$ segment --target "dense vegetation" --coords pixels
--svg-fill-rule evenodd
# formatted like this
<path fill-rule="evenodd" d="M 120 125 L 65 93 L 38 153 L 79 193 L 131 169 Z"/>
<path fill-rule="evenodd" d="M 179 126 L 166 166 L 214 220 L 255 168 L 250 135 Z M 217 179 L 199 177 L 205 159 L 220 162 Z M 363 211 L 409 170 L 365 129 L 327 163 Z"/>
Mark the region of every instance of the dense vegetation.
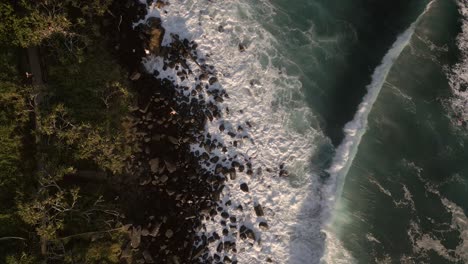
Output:
<path fill-rule="evenodd" d="M 127 87 L 126 75 L 109 51 L 106 36 L 102 34 L 106 21 L 105 17 L 114 15 L 108 11 L 111 0 L 76 1 L 72 0 L 13 0 L 0 2 L 0 219 L 0 263 L 117 263 L 123 236 L 122 214 L 115 200 L 116 195 L 111 182 L 125 175 L 126 162 L 131 152 L 131 141 L 126 129 L 128 110 L 133 98 Z M 37 56 L 41 62 L 42 76 L 31 75 L 31 56 Z"/>

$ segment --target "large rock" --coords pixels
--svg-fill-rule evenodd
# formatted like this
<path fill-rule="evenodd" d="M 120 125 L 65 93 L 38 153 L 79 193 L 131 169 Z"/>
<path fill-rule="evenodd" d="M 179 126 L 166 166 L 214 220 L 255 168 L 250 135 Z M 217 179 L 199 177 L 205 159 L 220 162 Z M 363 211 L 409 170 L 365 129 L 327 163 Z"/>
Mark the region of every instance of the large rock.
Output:
<path fill-rule="evenodd" d="M 173 163 L 169 161 L 166 160 L 165 163 L 167 170 L 171 173 L 175 172 L 177 170 L 177 166 Z"/>
<path fill-rule="evenodd" d="M 158 222 L 154 224 L 151 231 L 149 235 L 153 237 L 156 237 L 158 235 L 160 227 L 161 227 L 161 223 Z"/>
<path fill-rule="evenodd" d="M 242 183 L 240 186 L 240 189 L 245 192 L 249 192 L 249 189 L 247 184 L 246 183 Z"/>
<path fill-rule="evenodd" d="M 262 206 L 260 204 L 256 204 L 254 207 L 255 212 L 257 216 L 263 216 L 264 214 L 264 212 Z"/>
<path fill-rule="evenodd" d="M 146 263 L 155 263 L 154 260 L 151 255 L 149 251 L 145 250 L 144 252 L 143 250 L 143 254 L 142 252 L 145 262 Z"/>
<path fill-rule="evenodd" d="M 159 164 L 159 160 L 158 158 L 154 158 L 149 161 L 149 164 L 151 168 L 151 170 L 153 173 L 157 173 L 158 172 Z"/>
<path fill-rule="evenodd" d="M 139 225 L 137 228 L 133 227 L 132 229 L 131 236 L 131 246 L 134 248 L 138 248 L 141 242 L 141 228 Z"/>
<path fill-rule="evenodd" d="M 160 53 L 161 46 L 163 38 L 164 38 L 165 30 L 162 26 L 162 23 L 160 18 L 154 17 L 150 17 L 152 18 L 148 18 L 147 23 L 148 28 L 147 28 L 146 32 L 149 36 L 148 48 L 151 53 L 156 55 Z"/>

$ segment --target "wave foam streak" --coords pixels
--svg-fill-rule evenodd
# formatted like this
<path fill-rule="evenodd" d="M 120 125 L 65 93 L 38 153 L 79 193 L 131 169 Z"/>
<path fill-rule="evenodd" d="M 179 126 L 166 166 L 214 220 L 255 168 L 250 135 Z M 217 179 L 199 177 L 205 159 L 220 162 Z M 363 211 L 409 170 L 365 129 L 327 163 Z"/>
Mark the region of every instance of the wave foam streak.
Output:
<path fill-rule="evenodd" d="M 410 43 L 411 39 L 420 20 L 427 12 L 435 1 L 433 0 L 428 4 L 423 12 L 419 16 L 397 39 L 384 57 L 381 64 L 375 70 L 372 76 L 372 81 L 367 87 L 367 93 L 364 97 L 352 121 L 346 124 L 344 130 L 345 137 L 342 143 L 337 149 L 331 165 L 328 171 L 330 175 L 330 181 L 325 190 L 329 199 L 328 205 L 329 209 L 323 215 L 324 221 L 329 221 L 330 215 L 337 200 L 340 196 L 346 175 L 358 150 L 362 137 L 366 132 L 368 120 L 368 116 L 382 88 L 391 69 L 398 58 L 403 51 Z M 335 255 L 334 250 L 336 242 L 327 238 L 327 251 L 324 257 L 325 263 L 343 263 L 351 261 Z M 332 230 L 326 230 L 327 236 L 332 236 Z"/>

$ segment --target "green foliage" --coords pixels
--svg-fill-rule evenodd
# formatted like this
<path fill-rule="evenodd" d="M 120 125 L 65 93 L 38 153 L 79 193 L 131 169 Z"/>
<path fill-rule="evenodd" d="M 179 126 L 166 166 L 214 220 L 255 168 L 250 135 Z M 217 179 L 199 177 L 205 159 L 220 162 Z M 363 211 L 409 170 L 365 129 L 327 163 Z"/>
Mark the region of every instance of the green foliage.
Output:
<path fill-rule="evenodd" d="M 8 1 L 0 3 L 0 43 L 24 47 L 29 47 L 39 45 L 44 41 L 54 35 L 60 35 L 72 38 L 83 33 L 82 31 L 94 28 L 89 26 L 93 24 L 95 18 L 103 16 L 112 2 L 112 0 L 95 0 L 87 1 L 65 0 L 36 0 L 34 1 L 22 0 L 20 1 Z"/>
<path fill-rule="evenodd" d="M 27 230 L 25 230 L 25 224 L 12 209 L 10 213 L 4 213 L 0 214 L 0 237 L 10 237 L 11 239 L 0 241 L 0 263 L 37 263 L 35 262 L 27 262 L 27 260 L 34 260 L 24 252 L 27 248 L 25 240 L 28 236 Z M 10 256 L 7 258 L 5 257 Z"/>
<path fill-rule="evenodd" d="M 22 150 L 22 139 L 21 135 L 28 120 L 28 111 L 25 100 L 20 87 L 12 83 L 0 82 L 0 138 L 3 140 L 0 140 L 0 199 L 2 203 L 0 206 L 0 210 L 11 207 L 15 195 L 14 191 L 20 187 L 22 183 L 22 171 L 20 167 L 22 160 L 21 154 Z"/>
<path fill-rule="evenodd" d="M 69 3 L 76 8 L 78 8 L 81 12 L 83 16 L 90 17 L 99 16 L 103 16 L 112 2 L 112 0 L 98 0 L 82 1 L 78 1 L 68 0 L 68 4 Z"/>
<path fill-rule="evenodd" d="M 18 60 L 19 55 L 18 54 L 17 50 L 10 47 L 4 46 L 0 46 L 0 82 L 17 82 L 19 78 L 19 73 L 17 68 Z"/>
<path fill-rule="evenodd" d="M 99 241 L 99 243 L 93 243 L 89 246 L 87 250 L 86 259 L 87 263 L 119 263 L 119 258 L 121 251 L 121 245 L 118 243 L 113 243 L 110 241 L 105 242 Z"/>
<path fill-rule="evenodd" d="M 8 256 L 6 259 L 6 264 L 36 264 L 38 263 L 36 258 L 33 256 L 26 254 L 28 253 L 22 252 L 17 256 Z"/>
<path fill-rule="evenodd" d="M 24 0 L 18 4 L 18 7 L 16 11 L 13 3 L 0 3 L 0 16 L 2 20 L 0 24 L 0 40 L 5 44 L 23 47 L 28 47 L 38 45 L 45 39 L 55 33 L 64 33 L 70 27 L 70 23 L 64 15 L 59 13 L 55 14 L 51 13 L 44 13 L 39 10 L 35 4 Z"/>
<path fill-rule="evenodd" d="M 91 238 L 76 240 L 72 243 L 71 247 L 73 252 L 73 256 L 69 256 L 66 263 L 89 263 L 104 264 L 119 263 L 119 257 L 121 253 L 122 249 L 123 238 L 125 237 L 123 230 L 113 230 L 115 231 L 100 235 L 95 235 Z"/>
<path fill-rule="evenodd" d="M 0 214 L 0 237 L 4 237 L 11 236 L 17 229 L 17 225 L 19 224 L 14 214 Z"/>
<path fill-rule="evenodd" d="M 128 106 L 131 98 L 126 87 L 126 81 L 124 77 L 126 75 L 116 62 L 111 56 L 107 50 L 102 49 L 98 49 L 84 55 L 81 60 L 67 60 L 67 63 L 54 65 L 50 67 L 50 88 L 51 102 L 62 103 L 70 110 L 70 115 L 79 120 L 82 120 L 96 125 L 101 124 L 108 129 L 120 127 L 121 117 L 125 115 L 128 111 Z"/>
<path fill-rule="evenodd" d="M 57 232 L 63 230 L 65 223 L 65 218 L 76 209 L 75 208 L 79 197 L 79 189 L 63 190 L 51 181 L 49 187 L 46 185 L 42 186 L 35 199 L 25 203 L 20 203 L 18 207 L 18 213 L 23 221 L 31 226 L 35 227 L 38 236 L 46 240 L 51 240 L 57 238 Z M 55 175 L 51 177 L 56 177 Z"/>
<path fill-rule="evenodd" d="M 92 160 L 100 169 L 109 171 L 115 174 L 122 173 L 125 165 L 125 161 L 130 154 L 131 150 L 122 133 L 108 134 L 102 127 L 94 126 L 85 123 L 75 124 L 72 119 L 68 116 L 67 111 L 63 105 L 59 104 L 52 110 L 50 114 L 40 119 L 40 133 L 47 138 L 47 142 L 54 142 L 51 147 L 53 148 L 55 153 L 60 153 L 60 156 L 72 158 L 70 162 L 84 160 Z"/>
<path fill-rule="evenodd" d="M 4 243 L 0 240 L 0 263 L 15 264 L 44 263 L 44 249 L 55 258 L 54 263 L 117 263 L 123 239 L 122 233 L 119 229 L 120 214 L 114 206 L 102 198 L 104 192 L 95 188 L 96 192 L 80 189 L 85 184 L 72 180 L 79 170 L 89 170 L 106 171 L 109 175 L 124 174 L 125 163 L 131 152 L 122 123 L 128 113 L 128 107 L 132 98 L 126 86 L 126 75 L 106 47 L 106 43 L 100 35 L 101 19 L 113 0 L 90 0 L 86 1 L 66 0 L 9 0 L 0 2 L 0 139 L 0 223 L 0 236 L 19 236 L 25 238 Z M 33 88 L 22 84 L 22 75 L 19 70 L 21 48 L 39 46 L 47 66 L 47 86 L 41 94 L 40 105 L 33 107 L 32 101 Z"/>

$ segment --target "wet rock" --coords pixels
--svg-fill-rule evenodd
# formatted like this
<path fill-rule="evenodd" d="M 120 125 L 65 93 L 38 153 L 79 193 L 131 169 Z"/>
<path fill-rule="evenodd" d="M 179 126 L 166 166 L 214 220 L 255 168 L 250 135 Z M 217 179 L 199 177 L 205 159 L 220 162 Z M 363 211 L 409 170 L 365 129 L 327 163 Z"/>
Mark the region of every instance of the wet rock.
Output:
<path fill-rule="evenodd" d="M 152 172 L 154 173 L 158 172 L 159 164 L 159 158 L 153 158 L 155 159 L 151 159 L 149 162 L 150 167 Z"/>
<path fill-rule="evenodd" d="M 236 244 L 234 243 L 236 242 L 226 241 L 224 243 L 224 248 L 225 252 L 231 251 L 231 250 L 235 249 Z"/>
<path fill-rule="evenodd" d="M 235 180 L 236 178 L 236 172 L 235 171 L 231 171 L 229 174 L 231 180 Z"/>
<path fill-rule="evenodd" d="M 206 250 L 206 247 L 202 245 L 194 249 L 192 253 L 193 253 L 192 259 L 194 260 L 199 258 Z"/>
<path fill-rule="evenodd" d="M 145 228 L 143 230 L 142 228 L 141 236 L 145 237 L 149 235 L 149 230 Z"/>
<path fill-rule="evenodd" d="M 262 220 L 259 224 L 259 228 L 264 231 L 268 229 L 269 227 L 267 222 L 263 221 Z"/>
<path fill-rule="evenodd" d="M 243 43 L 239 43 L 238 47 L 240 52 L 244 52 L 246 49 L 245 45 Z"/>
<path fill-rule="evenodd" d="M 149 39 L 148 46 L 150 52 L 154 54 L 158 54 L 160 53 L 161 45 L 165 32 L 165 30 L 162 26 L 161 19 L 156 17 L 152 17 L 147 19 L 147 26 L 148 24 L 147 34 L 149 35 Z"/>
<path fill-rule="evenodd" d="M 171 238 L 173 235 L 173 231 L 171 229 L 167 229 L 169 230 L 166 230 L 165 235 L 167 238 Z"/>
<path fill-rule="evenodd" d="M 249 228 L 246 232 L 247 238 L 252 239 L 250 240 L 256 241 L 257 239 L 254 231 L 250 229 Z"/>
<path fill-rule="evenodd" d="M 129 80 L 135 81 L 139 79 L 140 79 L 141 75 L 142 74 L 138 72 L 134 72 L 129 78 L 131 79 Z"/>
<path fill-rule="evenodd" d="M 254 206 L 254 209 L 257 216 L 264 216 L 264 212 L 262 206 L 259 204 L 258 204 Z"/>
<path fill-rule="evenodd" d="M 216 77 L 211 77 L 208 82 L 209 82 L 210 85 L 212 85 L 218 81 Z"/>
<path fill-rule="evenodd" d="M 176 137 L 168 136 L 169 141 L 173 144 L 176 145 L 180 144 L 179 143 L 179 141 L 175 138 Z"/>
<path fill-rule="evenodd" d="M 215 169 L 215 173 L 218 174 L 222 172 L 223 168 L 222 166 L 218 164 Z"/>
<path fill-rule="evenodd" d="M 158 235 L 161 224 L 162 223 L 158 223 L 154 224 L 149 235 L 153 237 L 156 237 Z"/>
<path fill-rule="evenodd" d="M 217 248 L 216 249 L 217 252 L 220 253 L 223 251 L 224 247 L 223 241 L 222 243 L 221 240 L 218 244 Z"/>
<path fill-rule="evenodd" d="M 240 189 L 245 192 L 249 192 L 249 188 L 247 184 L 246 183 L 242 183 L 240 186 Z"/>
<path fill-rule="evenodd" d="M 211 210 L 210 211 L 210 216 L 212 217 L 216 215 L 217 215 L 217 211 L 213 209 Z"/>
<path fill-rule="evenodd" d="M 155 263 L 154 260 L 149 252 L 150 251 L 144 250 L 142 254 L 145 261 L 145 263 Z"/>
<path fill-rule="evenodd" d="M 133 227 L 132 229 L 131 236 L 131 244 L 132 248 L 138 248 L 141 242 L 141 228 L 139 225 L 137 228 Z"/>
<path fill-rule="evenodd" d="M 288 177 L 289 175 L 287 171 L 285 170 L 280 170 L 279 175 L 281 177 Z"/>
<path fill-rule="evenodd" d="M 239 231 L 242 233 L 245 233 L 247 229 L 248 228 L 244 225 L 241 226 Z"/>
<path fill-rule="evenodd" d="M 177 168 L 175 164 L 171 162 L 166 160 L 165 163 L 167 170 L 171 173 L 175 172 L 177 169 Z"/>
<path fill-rule="evenodd" d="M 124 259 L 127 259 L 131 257 L 132 255 L 132 250 L 131 243 L 128 243 L 124 250 L 122 252 L 120 257 Z"/>
<path fill-rule="evenodd" d="M 229 214 L 226 212 L 224 210 L 221 214 L 222 217 L 226 219 L 229 218 Z"/>
<path fill-rule="evenodd" d="M 216 163 L 219 161 L 219 158 L 220 160 L 219 156 L 215 156 L 209 160 L 211 161 L 209 162 Z"/>
<path fill-rule="evenodd" d="M 199 157 L 203 160 L 208 160 L 209 158 L 209 154 L 205 152 Z"/>
<path fill-rule="evenodd" d="M 159 179 L 159 180 L 161 183 L 165 183 L 168 179 L 168 176 L 166 175 L 162 175 Z"/>
<path fill-rule="evenodd" d="M 176 264 L 181 264 L 180 258 L 177 256 L 172 256 L 171 260 L 173 261 L 169 263 Z"/>

